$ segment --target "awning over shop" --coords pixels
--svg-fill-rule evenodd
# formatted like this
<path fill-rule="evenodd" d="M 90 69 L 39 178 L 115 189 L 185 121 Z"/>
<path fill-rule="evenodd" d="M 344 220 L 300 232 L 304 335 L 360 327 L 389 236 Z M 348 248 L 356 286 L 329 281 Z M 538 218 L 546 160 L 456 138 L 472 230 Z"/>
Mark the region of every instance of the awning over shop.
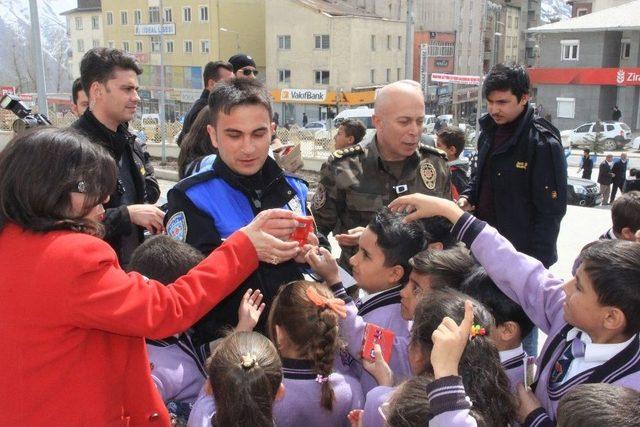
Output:
<path fill-rule="evenodd" d="M 369 104 L 373 103 L 375 99 L 375 91 L 339 92 L 316 89 L 283 89 L 281 90 L 275 90 L 270 92 L 274 102 L 279 103 L 311 104 L 324 105 L 334 105 L 338 102 L 342 105 L 355 106 Z"/>

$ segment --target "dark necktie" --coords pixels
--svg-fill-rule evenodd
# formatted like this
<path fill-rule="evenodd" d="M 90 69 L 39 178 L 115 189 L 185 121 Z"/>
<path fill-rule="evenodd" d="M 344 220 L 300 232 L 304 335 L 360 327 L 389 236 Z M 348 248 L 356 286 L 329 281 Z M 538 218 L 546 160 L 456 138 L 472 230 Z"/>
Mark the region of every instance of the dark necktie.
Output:
<path fill-rule="evenodd" d="M 572 361 L 577 357 L 584 357 L 585 345 L 580 339 L 581 333 L 579 333 L 567 347 L 558 360 L 557 360 L 551 373 L 550 383 L 556 385 L 561 384 L 565 377 Z"/>

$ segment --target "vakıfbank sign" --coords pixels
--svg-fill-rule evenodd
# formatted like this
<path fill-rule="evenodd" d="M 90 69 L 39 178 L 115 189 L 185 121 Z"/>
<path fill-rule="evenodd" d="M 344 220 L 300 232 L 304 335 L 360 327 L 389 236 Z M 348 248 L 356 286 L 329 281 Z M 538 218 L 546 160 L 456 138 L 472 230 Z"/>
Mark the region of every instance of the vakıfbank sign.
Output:
<path fill-rule="evenodd" d="M 314 103 L 326 101 L 327 92 L 326 90 L 314 89 L 282 89 L 280 98 L 281 102 L 310 102 Z"/>
<path fill-rule="evenodd" d="M 175 23 L 166 23 L 164 24 L 143 24 L 135 25 L 135 35 L 144 36 L 171 35 L 176 35 Z"/>

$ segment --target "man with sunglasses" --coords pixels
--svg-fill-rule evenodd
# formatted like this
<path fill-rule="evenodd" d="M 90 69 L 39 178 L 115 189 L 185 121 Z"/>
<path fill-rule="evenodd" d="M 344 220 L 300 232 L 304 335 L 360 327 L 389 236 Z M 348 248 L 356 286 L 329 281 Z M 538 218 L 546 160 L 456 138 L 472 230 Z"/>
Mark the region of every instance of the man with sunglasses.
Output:
<path fill-rule="evenodd" d="M 235 77 L 239 78 L 256 79 L 258 72 L 255 62 L 252 57 L 245 54 L 240 53 L 232 56 L 229 60 L 233 68 L 233 72 Z"/>

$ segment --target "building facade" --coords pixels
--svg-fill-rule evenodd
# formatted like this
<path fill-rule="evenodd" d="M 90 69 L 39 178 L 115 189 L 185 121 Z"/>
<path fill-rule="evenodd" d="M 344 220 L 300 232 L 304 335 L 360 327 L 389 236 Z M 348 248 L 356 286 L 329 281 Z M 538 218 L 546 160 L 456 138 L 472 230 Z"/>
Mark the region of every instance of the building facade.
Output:
<path fill-rule="evenodd" d="M 266 83 L 271 90 L 275 103 L 275 110 L 280 114 L 280 124 L 302 122 L 302 114 L 306 113 L 309 121 L 325 121 L 340 110 L 361 105 L 371 105 L 375 97 L 375 88 L 404 78 L 405 22 L 381 17 L 360 7 L 344 2 L 331 3 L 320 0 L 270 0 L 265 12 Z"/>
<path fill-rule="evenodd" d="M 640 129 L 640 11 L 631 4 L 620 5 L 566 21 L 545 25 L 531 30 L 539 35 L 541 42 L 540 66 L 529 71 L 537 92 L 536 99 L 551 116 L 554 123 L 559 129 L 572 129 L 583 123 L 598 120 L 611 120 L 612 108 L 617 105 L 622 112 L 622 120 L 633 129 Z"/>
<path fill-rule="evenodd" d="M 74 79 L 80 76 L 80 62 L 85 52 L 92 48 L 104 45 L 103 30 L 103 25 L 101 13 L 101 0 L 78 0 L 76 8 L 60 13 L 66 18 L 67 32 L 69 36 L 72 49 L 69 64 L 71 74 Z"/>

